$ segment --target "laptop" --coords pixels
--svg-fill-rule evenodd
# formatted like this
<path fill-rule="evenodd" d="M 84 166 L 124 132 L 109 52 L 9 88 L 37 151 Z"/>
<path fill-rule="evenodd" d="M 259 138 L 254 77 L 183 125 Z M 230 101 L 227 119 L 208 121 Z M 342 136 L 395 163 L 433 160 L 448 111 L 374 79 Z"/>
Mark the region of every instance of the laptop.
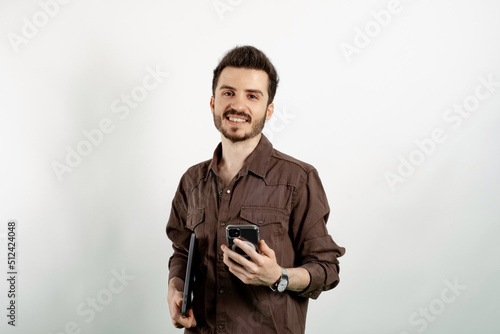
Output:
<path fill-rule="evenodd" d="M 183 296 L 183 300 L 181 308 L 181 314 L 183 317 L 187 317 L 187 311 L 191 305 L 193 296 L 192 297 L 193 284 L 195 280 L 193 267 L 195 248 L 195 241 L 196 239 L 194 231 L 190 238 L 190 242 L 188 254 L 188 258 L 186 270 L 184 289 Z"/>

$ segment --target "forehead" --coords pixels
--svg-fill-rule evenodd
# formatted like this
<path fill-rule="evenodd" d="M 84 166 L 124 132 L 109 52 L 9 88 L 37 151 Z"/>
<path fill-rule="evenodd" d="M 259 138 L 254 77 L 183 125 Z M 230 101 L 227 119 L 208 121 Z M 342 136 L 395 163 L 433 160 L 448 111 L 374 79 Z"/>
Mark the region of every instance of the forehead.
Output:
<path fill-rule="evenodd" d="M 222 71 L 219 77 L 216 90 L 223 85 L 234 87 L 234 88 L 243 90 L 248 89 L 260 89 L 263 93 L 267 93 L 268 82 L 269 80 L 268 76 L 266 72 L 262 70 L 250 69 L 245 68 L 226 67 Z"/>

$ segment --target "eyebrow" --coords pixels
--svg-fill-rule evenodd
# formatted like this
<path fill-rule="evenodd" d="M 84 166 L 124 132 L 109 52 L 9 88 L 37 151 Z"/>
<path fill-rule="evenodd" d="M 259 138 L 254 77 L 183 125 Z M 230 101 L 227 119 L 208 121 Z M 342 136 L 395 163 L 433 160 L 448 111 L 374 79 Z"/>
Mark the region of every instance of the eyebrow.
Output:
<path fill-rule="evenodd" d="M 264 96 L 263 92 L 261 90 L 255 89 L 245 89 L 244 91 L 250 93 L 252 93 L 261 94 L 259 95 Z M 232 90 L 237 91 L 237 89 L 231 86 L 227 85 L 222 85 L 219 89 L 219 90 L 228 89 Z"/>

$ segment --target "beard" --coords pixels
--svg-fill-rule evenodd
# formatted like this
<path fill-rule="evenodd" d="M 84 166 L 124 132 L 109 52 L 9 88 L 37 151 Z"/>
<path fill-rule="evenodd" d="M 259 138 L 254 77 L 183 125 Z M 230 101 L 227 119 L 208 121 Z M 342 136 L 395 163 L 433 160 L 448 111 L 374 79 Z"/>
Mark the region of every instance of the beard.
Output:
<path fill-rule="evenodd" d="M 234 143 L 244 141 L 248 139 L 252 138 L 260 134 L 264 127 L 265 123 L 266 113 L 261 119 L 257 119 L 254 121 L 252 117 L 243 112 L 239 112 L 231 108 L 225 111 L 221 116 L 213 115 L 214 124 L 217 129 L 223 136 L 229 140 Z M 244 117 L 251 126 L 251 128 L 248 132 L 241 134 L 237 134 L 238 128 L 231 126 L 228 128 L 222 127 L 223 120 L 230 116 L 237 116 Z"/>

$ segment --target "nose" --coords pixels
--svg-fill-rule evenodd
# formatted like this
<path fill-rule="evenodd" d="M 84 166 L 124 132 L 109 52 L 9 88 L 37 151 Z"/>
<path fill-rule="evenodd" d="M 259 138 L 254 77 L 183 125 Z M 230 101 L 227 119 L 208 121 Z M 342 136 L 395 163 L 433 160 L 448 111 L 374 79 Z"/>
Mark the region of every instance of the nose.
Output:
<path fill-rule="evenodd" d="M 236 94 L 234 97 L 231 105 L 234 110 L 239 111 L 245 111 L 246 109 L 246 99 L 245 94 Z"/>

